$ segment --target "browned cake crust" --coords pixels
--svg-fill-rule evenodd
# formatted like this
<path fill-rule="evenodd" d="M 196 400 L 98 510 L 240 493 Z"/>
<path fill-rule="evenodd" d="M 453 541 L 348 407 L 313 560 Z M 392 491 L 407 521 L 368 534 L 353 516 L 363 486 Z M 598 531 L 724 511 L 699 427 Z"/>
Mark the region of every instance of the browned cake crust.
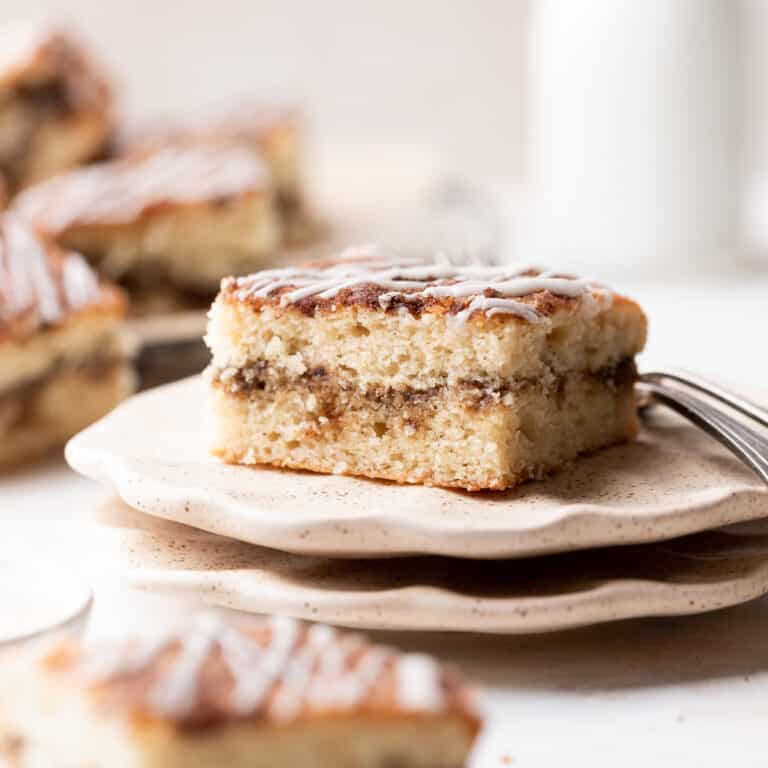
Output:
<path fill-rule="evenodd" d="M 439 315 L 464 315 L 475 324 L 529 321 L 552 316 L 591 299 L 593 292 L 611 296 L 611 302 L 637 307 L 636 303 L 625 297 L 612 294 L 597 283 L 579 279 L 565 273 L 546 271 L 533 267 L 465 267 L 420 264 L 392 267 L 390 263 L 370 263 L 329 261 L 279 270 L 270 270 L 237 279 L 230 278 L 222 282 L 220 295 L 223 301 L 247 303 L 256 311 L 267 305 L 280 312 L 299 312 L 310 317 L 353 307 L 387 313 L 407 312 L 417 317 L 424 313 Z M 505 293 L 504 282 L 516 280 L 515 297 Z"/>
<path fill-rule="evenodd" d="M 102 150 L 112 127 L 112 96 L 110 87 L 101 69 L 78 41 L 62 30 L 42 24 L 20 24 L 0 30 L 0 170 L 9 192 L 77 165 L 99 154 Z"/>
<path fill-rule="evenodd" d="M 391 648 L 373 645 L 359 634 L 342 633 L 323 625 L 305 625 L 290 619 L 274 618 L 265 623 L 231 622 L 209 614 L 193 619 L 177 631 L 156 633 L 89 647 L 64 642 L 33 661 L 35 669 L 27 683 L 53 703 L 54 723 L 45 722 L 45 711 L 31 715 L 23 705 L 11 712 L 9 731 L 23 766 L 43 764 L 25 759 L 26 753 L 52 756 L 69 741 L 68 765 L 109 766 L 110 748 L 127 756 L 120 766 L 181 766 L 191 764 L 213 768 L 225 765 L 292 767 L 302 753 L 312 752 L 313 765 L 332 766 L 455 768 L 463 766 L 481 725 L 474 694 L 455 670 L 421 654 L 402 654 Z M 82 713 L 79 732 L 70 736 L 54 722 L 58 706 Z M 113 733 L 121 740 L 112 744 L 105 742 L 104 734 Z M 421 738 L 415 743 L 411 737 L 417 731 Z"/>

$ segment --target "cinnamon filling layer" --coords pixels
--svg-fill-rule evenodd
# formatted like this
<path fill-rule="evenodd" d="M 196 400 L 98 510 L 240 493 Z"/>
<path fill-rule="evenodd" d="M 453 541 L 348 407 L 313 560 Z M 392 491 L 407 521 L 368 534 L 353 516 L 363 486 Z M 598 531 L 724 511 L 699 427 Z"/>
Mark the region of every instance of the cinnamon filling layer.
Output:
<path fill-rule="evenodd" d="M 477 409 L 498 404 L 507 394 L 534 389 L 549 393 L 556 399 L 562 394 L 567 379 L 574 377 L 592 381 L 609 390 L 624 391 L 632 386 L 637 376 L 635 362 L 631 357 L 595 372 L 575 371 L 546 380 L 526 378 L 517 378 L 498 383 L 478 378 L 461 379 L 457 385 L 443 384 L 425 389 L 376 387 L 363 390 L 339 378 L 322 367 L 308 370 L 300 376 L 292 376 L 284 369 L 273 366 L 265 361 L 259 361 L 245 368 L 214 370 L 212 377 L 214 386 L 221 388 L 234 397 L 252 399 L 292 389 L 307 397 L 314 396 L 313 410 L 328 418 L 335 418 L 349 408 L 390 409 L 398 411 L 414 409 L 434 409 L 448 394 L 459 397 L 467 408 Z"/>

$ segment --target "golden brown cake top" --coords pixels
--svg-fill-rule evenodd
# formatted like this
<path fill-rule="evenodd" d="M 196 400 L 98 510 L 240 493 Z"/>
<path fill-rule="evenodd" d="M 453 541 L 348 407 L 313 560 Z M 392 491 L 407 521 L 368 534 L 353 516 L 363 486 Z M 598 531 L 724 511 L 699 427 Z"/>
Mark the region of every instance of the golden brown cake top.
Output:
<path fill-rule="evenodd" d="M 233 623 L 216 615 L 202 614 L 176 632 L 155 634 L 91 648 L 63 646 L 49 652 L 43 660 L 45 670 L 75 687 L 90 691 L 98 709 L 140 720 L 163 720 L 183 728 L 203 728 L 245 719 L 274 724 L 284 724 L 326 713 L 406 715 L 456 714 L 478 724 L 472 696 L 455 671 L 422 654 L 401 654 L 387 647 L 372 645 L 359 634 L 341 633 L 325 625 L 307 625 L 294 620 L 275 617 L 264 623 Z"/>
<path fill-rule="evenodd" d="M 65 174 L 27 189 L 16 200 L 13 208 L 40 229 L 56 236 L 74 227 L 131 224 L 146 216 L 178 206 L 201 204 L 218 206 L 245 196 L 267 194 L 271 180 L 265 166 L 255 154 L 239 147 L 194 146 L 181 148 L 171 147 L 146 157 L 134 157 L 95 165 Z"/>
<path fill-rule="evenodd" d="M 123 296 L 115 289 L 102 285 L 88 264 L 79 254 L 63 251 L 44 240 L 14 213 L 0 214 L 0 340 L 24 338 L 41 328 L 62 323 L 74 314 L 97 308 L 123 312 Z"/>
<path fill-rule="evenodd" d="M 111 89 L 101 69 L 91 58 L 82 45 L 66 32 L 44 23 L 28 22 L 5 27 L 0 32 L 0 91 L 12 90 L 22 94 L 35 92 L 39 98 L 55 99 L 64 111 L 102 111 L 108 109 L 111 101 Z"/>
<path fill-rule="evenodd" d="M 221 293 L 224 300 L 250 303 L 253 307 L 272 306 L 296 309 L 308 315 L 314 315 L 316 311 L 332 311 L 345 306 L 359 306 L 382 311 L 399 311 L 419 315 L 423 312 L 453 314 L 462 322 L 475 315 L 538 322 L 569 303 L 589 302 L 598 308 L 611 306 L 614 294 L 603 285 L 556 271 L 526 265 L 484 266 L 459 266 L 434 262 L 429 264 L 401 260 L 394 256 L 385 261 L 373 247 L 366 246 L 359 249 L 349 249 L 333 261 L 264 271 L 240 278 L 227 278 L 222 282 Z"/>
<path fill-rule="evenodd" d="M 133 154 L 153 151 L 171 145 L 208 144 L 228 144 L 241 142 L 265 146 L 285 134 L 295 135 L 299 129 L 299 116 L 295 111 L 283 108 L 271 108 L 249 104 L 221 111 L 217 110 L 170 119 L 158 120 L 124 129 L 116 139 L 116 154 Z"/>

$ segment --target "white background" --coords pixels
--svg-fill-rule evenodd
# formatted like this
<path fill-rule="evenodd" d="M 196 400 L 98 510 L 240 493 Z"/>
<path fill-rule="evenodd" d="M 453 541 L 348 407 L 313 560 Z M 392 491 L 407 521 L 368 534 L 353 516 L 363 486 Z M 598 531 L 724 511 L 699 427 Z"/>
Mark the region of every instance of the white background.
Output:
<path fill-rule="evenodd" d="M 340 144 L 409 144 L 431 151 L 462 168 L 503 174 L 523 174 L 525 166 L 525 130 L 526 46 L 529 5 L 528 0 L 251 0 L 131 0 L 1 0 L 0 23 L 35 14 L 52 14 L 70 20 L 92 43 L 120 80 L 126 109 L 132 114 L 156 114 L 223 100 L 244 92 L 288 98 L 304 105 L 312 122 L 315 145 L 326 148 Z M 768 48 L 764 45 L 768 22 L 768 4 L 760 0 L 728 0 L 738 11 L 746 80 L 743 137 L 745 164 L 752 169 L 768 169 Z"/>
<path fill-rule="evenodd" d="M 359 144 L 415 145 L 473 167 L 519 173 L 522 168 L 522 104 L 526 2 L 489 0 L 412 1 L 298 0 L 221 0 L 217 2 L 142 0 L 121 3 L 98 0 L 2 0 L 0 21 L 46 11 L 68 19 L 89 39 L 120 80 L 126 108 L 131 114 L 161 114 L 248 93 L 295 101 L 306 108 L 316 146 Z"/>

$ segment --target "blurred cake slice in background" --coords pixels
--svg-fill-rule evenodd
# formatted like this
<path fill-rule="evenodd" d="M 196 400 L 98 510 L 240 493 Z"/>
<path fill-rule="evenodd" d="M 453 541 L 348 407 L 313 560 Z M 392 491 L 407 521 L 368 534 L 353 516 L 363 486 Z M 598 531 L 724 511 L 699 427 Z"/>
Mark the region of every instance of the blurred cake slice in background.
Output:
<path fill-rule="evenodd" d="M 133 390 L 133 375 L 130 358 L 133 347 L 124 332 L 125 298 L 119 290 L 101 282 L 81 256 L 46 243 L 15 215 L 7 213 L 0 216 L 0 468 L 42 455 L 109 411 Z"/>
<path fill-rule="evenodd" d="M 342 633 L 323 625 L 304 625 L 290 619 L 237 623 L 204 613 L 172 633 L 163 631 L 90 646 L 60 643 L 11 668 L 12 678 L 2 680 L 5 691 L 12 685 L 17 693 L 1 715 L 18 768 L 65 765 L 103 768 L 323 768 L 462 768 L 481 725 L 473 696 L 456 671 L 423 654 L 402 654 L 390 648 L 372 645 L 358 634 Z"/>
<path fill-rule="evenodd" d="M 121 130 L 114 142 L 113 151 L 119 156 L 152 153 L 173 146 L 206 145 L 243 146 L 263 157 L 271 172 L 275 188 L 276 202 L 281 217 L 284 242 L 289 245 L 300 245 L 314 239 L 318 232 L 318 224 L 308 210 L 302 169 L 303 157 L 302 124 L 299 114 L 294 110 L 262 107 L 249 104 L 226 110 L 214 110 L 205 114 L 165 120 Z"/>
<path fill-rule="evenodd" d="M 271 264 L 280 243 L 280 221 L 276 210 L 269 168 L 252 152 L 241 147 L 202 145 L 185 147 L 170 146 L 149 155 L 129 157 L 76 170 L 27 189 L 13 204 L 20 215 L 63 247 L 83 253 L 102 275 L 125 286 L 139 312 L 204 306 L 216 292 L 223 275 L 240 274 Z"/>
<path fill-rule="evenodd" d="M 0 29 L 0 174 L 7 196 L 30 184 L 80 165 L 101 153 L 112 129 L 110 87 L 101 70 L 89 57 L 78 42 L 66 33 L 42 23 L 24 23 Z"/>

